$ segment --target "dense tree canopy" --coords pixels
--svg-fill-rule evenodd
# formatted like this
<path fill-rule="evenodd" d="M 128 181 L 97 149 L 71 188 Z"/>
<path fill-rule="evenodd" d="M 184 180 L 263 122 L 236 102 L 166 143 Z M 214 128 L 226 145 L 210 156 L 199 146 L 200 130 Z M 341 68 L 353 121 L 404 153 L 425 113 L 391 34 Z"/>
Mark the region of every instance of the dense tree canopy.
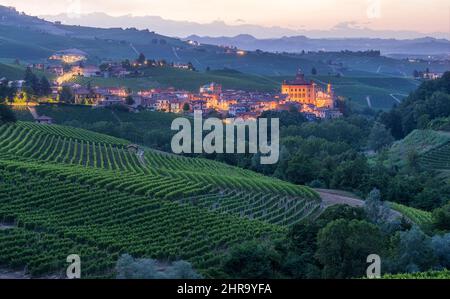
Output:
<path fill-rule="evenodd" d="M 12 122 L 16 122 L 16 117 L 14 113 L 10 107 L 5 104 L 0 104 L 0 125 L 6 123 Z"/>
<path fill-rule="evenodd" d="M 376 226 L 365 221 L 349 220 L 340 219 L 332 222 L 319 232 L 318 236 L 316 258 L 324 265 L 323 278 L 335 278 L 364 277 L 367 266 L 367 257 L 371 254 L 378 254 L 381 256 L 385 249 L 384 248 L 385 241 L 380 231 Z"/>
<path fill-rule="evenodd" d="M 420 128 L 426 128 L 432 120 L 443 117 L 450 117 L 450 72 L 446 72 L 441 79 L 424 82 L 421 86 L 399 105 L 389 112 L 384 113 L 380 116 L 380 120 L 392 133 L 394 137 L 398 139 L 404 137 L 415 129 Z"/>

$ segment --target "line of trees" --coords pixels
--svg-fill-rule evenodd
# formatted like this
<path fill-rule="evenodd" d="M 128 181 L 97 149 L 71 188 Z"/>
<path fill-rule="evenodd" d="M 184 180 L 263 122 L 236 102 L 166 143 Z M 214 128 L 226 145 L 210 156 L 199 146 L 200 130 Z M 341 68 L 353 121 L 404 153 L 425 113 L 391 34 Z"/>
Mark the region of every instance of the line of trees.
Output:
<path fill-rule="evenodd" d="M 29 67 L 25 70 L 25 74 L 24 78 L 25 84 L 24 88 L 25 88 L 27 93 L 31 95 L 40 96 L 46 96 L 50 94 L 51 94 L 52 90 L 51 89 L 51 85 L 46 76 L 42 76 L 41 78 L 38 78 Z"/>
<path fill-rule="evenodd" d="M 5 81 L 0 82 L 0 101 L 11 101 L 14 97 L 15 96 L 17 91 L 17 87 L 13 85 L 11 86 L 8 85 L 8 80 L 3 80 Z"/>

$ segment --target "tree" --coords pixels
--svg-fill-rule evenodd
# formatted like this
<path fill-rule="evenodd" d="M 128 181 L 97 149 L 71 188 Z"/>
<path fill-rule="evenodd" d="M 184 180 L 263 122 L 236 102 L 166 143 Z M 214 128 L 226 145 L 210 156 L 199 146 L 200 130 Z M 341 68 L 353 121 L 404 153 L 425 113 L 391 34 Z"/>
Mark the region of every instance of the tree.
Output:
<path fill-rule="evenodd" d="M 441 236 L 439 235 L 432 237 L 431 244 L 434 254 L 439 261 L 439 265 L 443 268 L 450 269 L 450 233 Z"/>
<path fill-rule="evenodd" d="M 437 258 L 434 253 L 431 243 L 431 238 L 421 231 L 419 227 L 414 226 L 410 231 L 399 232 L 398 239 L 398 244 L 396 247 L 396 254 L 392 257 L 393 271 L 400 272 L 415 273 L 413 272 L 427 271 L 433 268 L 437 263 Z"/>
<path fill-rule="evenodd" d="M 279 248 L 284 250 L 282 260 L 282 270 L 283 274 L 292 279 L 310 279 L 314 278 L 317 279 L 321 277 L 320 266 L 314 256 L 317 246 L 317 234 L 321 227 L 317 223 L 311 222 L 313 223 L 299 223 L 291 228 L 288 234 L 287 240 L 283 241 L 284 249 L 280 244 Z"/>
<path fill-rule="evenodd" d="M 12 86 L 8 86 L 7 82 L 0 82 L 0 103 L 3 101 L 12 101 L 17 91 L 15 84 L 12 84 Z"/>
<path fill-rule="evenodd" d="M 323 227 L 329 223 L 335 220 L 341 219 L 352 220 L 361 220 L 361 221 L 366 219 L 366 214 L 364 209 L 360 208 L 352 207 L 348 205 L 333 205 L 335 206 L 328 207 L 320 216 L 317 220 L 317 223 Z"/>
<path fill-rule="evenodd" d="M 140 53 L 138 58 L 137 61 L 138 63 L 143 64 L 145 63 L 146 59 L 145 55 L 142 53 Z"/>
<path fill-rule="evenodd" d="M 99 65 L 99 68 L 101 72 L 105 72 L 110 70 L 110 68 L 111 68 L 109 63 L 103 63 Z"/>
<path fill-rule="evenodd" d="M 188 62 L 188 69 L 192 71 L 196 71 L 196 69 L 194 65 L 190 62 Z"/>
<path fill-rule="evenodd" d="M 118 260 L 115 267 L 117 279 L 198 279 L 202 278 L 193 268 L 189 262 L 183 261 L 177 261 L 163 270 L 159 270 L 157 265 L 158 261 L 151 259 L 135 259 L 131 256 L 127 254 L 123 254 Z"/>
<path fill-rule="evenodd" d="M 306 184 L 314 180 L 316 171 L 318 168 L 314 160 L 310 159 L 311 158 L 301 153 L 294 156 L 290 161 L 286 170 L 285 177 L 290 181 L 297 184 Z"/>
<path fill-rule="evenodd" d="M 339 165 L 334 172 L 332 179 L 330 184 L 332 188 L 344 188 L 342 189 L 359 188 L 363 183 L 363 179 L 368 170 L 368 167 L 366 158 L 361 156 L 354 157 L 356 158 L 346 160 Z"/>
<path fill-rule="evenodd" d="M 0 124 L 15 122 L 17 121 L 15 114 L 11 108 L 5 104 L 0 104 Z"/>
<path fill-rule="evenodd" d="M 25 84 L 25 85 L 33 95 L 39 95 L 40 90 L 40 86 L 38 77 L 33 73 L 30 67 L 27 67 L 24 78 Z"/>
<path fill-rule="evenodd" d="M 406 159 L 407 165 L 408 168 L 413 171 L 417 171 L 419 168 L 419 159 L 420 157 L 416 150 L 414 148 L 410 150 L 407 153 Z"/>
<path fill-rule="evenodd" d="M 127 59 L 123 61 L 122 62 L 122 67 L 126 69 L 126 70 L 130 70 L 131 68 L 131 64 L 129 60 Z"/>
<path fill-rule="evenodd" d="M 134 105 L 135 103 L 135 102 L 132 96 L 130 95 L 128 95 L 125 100 L 125 103 L 130 106 Z"/>
<path fill-rule="evenodd" d="M 323 266 L 322 277 L 327 278 L 340 279 L 362 277 L 365 275 L 367 266 L 366 259 L 371 254 L 377 254 L 382 256 L 385 251 L 386 243 L 378 228 L 376 226 L 365 221 L 340 219 L 331 222 L 318 233 L 316 257 Z"/>
<path fill-rule="evenodd" d="M 370 133 L 368 142 L 369 148 L 375 151 L 378 151 L 390 145 L 391 145 L 394 140 L 394 139 L 390 132 L 386 128 L 384 125 L 376 121 Z"/>
<path fill-rule="evenodd" d="M 167 278 L 172 279 L 200 279 L 203 277 L 195 271 L 191 263 L 184 261 L 176 261 L 166 271 L 166 274 Z"/>
<path fill-rule="evenodd" d="M 63 87 L 60 94 L 60 101 L 62 102 L 69 103 L 73 103 L 74 101 L 74 96 L 72 91 L 70 87 L 66 86 L 63 86 Z"/>
<path fill-rule="evenodd" d="M 432 215 L 433 223 L 433 227 L 438 230 L 445 231 L 450 231 L 450 203 L 440 208 L 434 210 Z"/>
<path fill-rule="evenodd" d="M 252 241 L 237 246 L 231 249 L 231 250 L 224 262 L 223 270 L 230 278 L 237 279 L 263 279 L 274 278 L 275 272 L 274 270 L 279 263 L 279 257 L 277 252 L 273 248 L 271 244 Z"/>
<path fill-rule="evenodd" d="M 40 88 L 39 95 L 43 96 L 51 94 L 52 91 L 50 83 L 46 77 L 42 75 L 39 85 Z"/>
<path fill-rule="evenodd" d="M 389 222 L 390 214 L 390 207 L 386 203 L 381 200 L 381 193 L 377 188 L 371 191 L 364 204 L 364 209 L 366 213 L 367 217 L 372 223 L 377 224 L 384 224 Z"/>
<path fill-rule="evenodd" d="M 381 123 L 390 131 L 393 137 L 397 140 L 398 140 L 404 137 L 405 135 L 403 131 L 402 120 L 402 115 L 399 110 L 395 107 L 389 112 L 383 112 L 380 116 L 378 120 Z"/>

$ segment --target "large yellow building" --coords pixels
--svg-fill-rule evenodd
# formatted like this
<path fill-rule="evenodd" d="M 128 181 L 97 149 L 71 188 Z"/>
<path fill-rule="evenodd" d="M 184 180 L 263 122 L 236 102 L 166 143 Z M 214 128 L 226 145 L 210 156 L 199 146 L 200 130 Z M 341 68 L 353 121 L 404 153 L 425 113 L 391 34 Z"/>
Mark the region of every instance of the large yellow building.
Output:
<path fill-rule="evenodd" d="M 319 86 L 315 83 L 311 81 L 307 81 L 303 73 L 300 70 L 294 80 L 287 80 L 282 83 L 282 94 L 288 95 L 288 100 L 293 102 L 297 102 L 303 104 L 310 104 L 315 106 L 319 108 L 334 108 L 334 96 L 333 96 L 331 84 L 329 84 L 327 90 L 325 91 Z"/>

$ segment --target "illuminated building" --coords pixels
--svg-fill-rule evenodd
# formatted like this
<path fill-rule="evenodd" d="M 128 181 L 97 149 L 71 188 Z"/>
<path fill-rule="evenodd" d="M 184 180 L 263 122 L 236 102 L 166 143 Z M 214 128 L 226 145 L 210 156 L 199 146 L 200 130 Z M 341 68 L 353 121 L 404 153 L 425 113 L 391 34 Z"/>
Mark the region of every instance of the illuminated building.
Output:
<path fill-rule="evenodd" d="M 288 101 L 296 102 L 302 104 L 309 104 L 313 105 L 318 108 L 327 108 L 331 109 L 334 108 L 334 97 L 331 84 L 328 84 L 326 91 L 324 90 L 314 82 L 306 80 L 304 75 L 300 70 L 294 80 L 287 80 L 283 82 L 281 89 L 282 94 L 288 95 Z"/>
<path fill-rule="evenodd" d="M 75 64 L 82 61 L 86 60 L 88 55 L 84 51 L 77 49 L 68 49 L 66 50 L 58 51 L 49 58 L 51 60 L 58 60 L 64 62 L 62 63 L 71 64 Z"/>

